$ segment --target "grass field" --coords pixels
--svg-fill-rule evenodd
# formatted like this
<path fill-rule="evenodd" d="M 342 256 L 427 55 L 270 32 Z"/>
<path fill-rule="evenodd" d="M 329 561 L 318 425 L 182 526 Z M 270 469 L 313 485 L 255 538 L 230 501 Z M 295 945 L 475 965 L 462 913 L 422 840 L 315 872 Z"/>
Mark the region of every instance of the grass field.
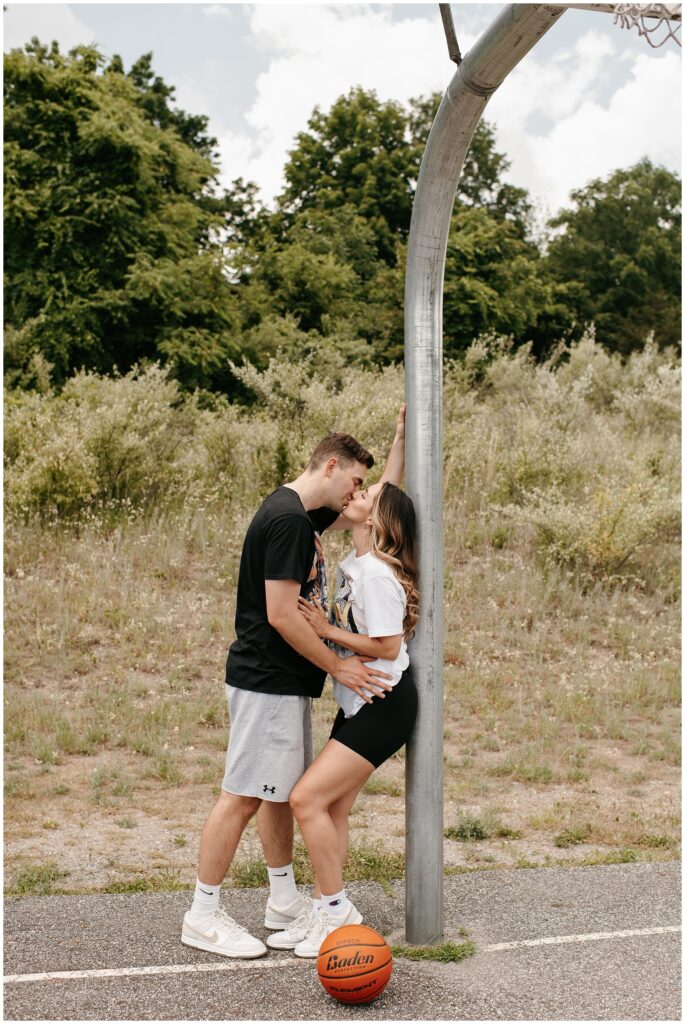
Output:
<path fill-rule="evenodd" d="M 239 542 L 244 524 L 227 519 L 222 529 L 215 521 L 204 542 L 180 523 L 157 526 L 154 535 L 140 524 L 110 538 L 58 536 L 42 547 L 35 533 L 14 534 L 7 544 L 6 621 L 7 674 L 5 791 L 6 881 L 13 891 L 90 889 L 191 884 L 201 827 L 222 778 L 227 729 L 222 677 L 227 640 L 231 630 Z M 450 870 L 545 863 L 672 858 L 679 852 L 679 618 L 677 604 L 665 604 L 659 596 L 627 591 L 580 593 L 571 581 L 545 579 L 516 552 L 494 549 L 465 559 L 449 590 L 445 668 L 445 857 Z M 353 812 L 353 845 L 389 858 L 396 868 L 404 837 L 404 762 L 399 755 L 375 774 Z M 328 688 L 316 707 L 316 742 L 324 743 L 335 709 Z M 356 877 L 379 877 L 384 869 L 357 857 Z M 256 836 L 251 828 L 244 844 L 243 861 L 259 857 Z M 251 877 L 248 862 L 236 880 L 258 885 Z"/>
<path fill-rule="evenodd" d="M 448 872 L 500 867 L 674 859 L 680 852 L 680 688 L 679 537 L 672 520 L 679 473 L 673 396 L 656 395 L 645 370 L 645 388 L 616 377 L 612 366 L 594 374 L 595 395 L 568 373 L 559 397 L 548 382 L 540 398 L 537 371 L 510 359 L 506 375 L 496 363 L 486 392 L 446 379 L 445 615 L 445 861 Z M 5 542 L 5 885 L 13 893 L 155 890 L 192 885 L 200 830 L 220 786 L 228 733 L 222 670 L 232 633 L 238 562 L 243 537 L 267 471 L 247 495 L 242 478 L 229 490 L 110 522 L 90 517 L 66 527 L 33 515 L 8 515 Z M 375 774 L 354 809 L 348 877 L 391 882 L 402 873 L 404 836 L 404 760 L 400 754 Z M 250 825 L 231 879 L 238 885 L 265 884 L 255 830 Z M 384 417 L 388 444 L 402 383 L 397 374 L 371 426 Z M 315 714 L 316 744 L 324 744 L 334 711 L 329 684 Z M 254 427 L 269 460 L 281 428 Z M 351 428 L 361 436 L 367 399 L 350 404 Z M 336 535 L 325 542 L 330 565 L 344 553 L 349 540 Z M 298 878 L 308 881 L 307 857 L 297 848 Z M 22 494 L 28 493 L 28 455 L 22 455 Z M 12 463 L 6 477 L 12 503 Z"/>

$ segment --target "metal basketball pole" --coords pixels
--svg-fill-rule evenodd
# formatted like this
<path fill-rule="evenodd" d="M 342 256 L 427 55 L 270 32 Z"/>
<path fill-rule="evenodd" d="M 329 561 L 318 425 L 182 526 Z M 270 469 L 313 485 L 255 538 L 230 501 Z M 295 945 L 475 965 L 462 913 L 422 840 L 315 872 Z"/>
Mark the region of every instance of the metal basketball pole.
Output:
<path fill-rule="evenodd" d="M 409 237 L 405 286 L 405 353 L 407 416 L 407 485 L 418 512 L 421 604 L 417 633 L 410 651 L 420 697 L 417 723 L 407 751 L 406 778 L 406 939 L 413 944 L 432 944 L 443 940 L 443 671 L 442 302 L 447 239 L 458 181 L 469 144 L 488 100 L 509 73 L 567 9 L 563 6 L 515 4 L 506 7 L 462 60 L 446 92 L 433 124 L 422 160 L 413 207 Z"/>

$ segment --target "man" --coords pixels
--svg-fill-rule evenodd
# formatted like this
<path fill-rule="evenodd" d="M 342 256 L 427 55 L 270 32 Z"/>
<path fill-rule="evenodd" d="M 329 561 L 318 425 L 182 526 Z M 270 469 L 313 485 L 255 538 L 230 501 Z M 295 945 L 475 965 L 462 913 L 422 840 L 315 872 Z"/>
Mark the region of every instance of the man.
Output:
<path fill-rule="evenodd" d="M 255 814 L 269 875 L 270 891 L 265 917 L 265 927 L 281 931 L 300 918 L 308 905 L 296 888 L 292 865 L 293 819 L 288 800 L 292 789 L 312 761 L 311 698 L 320 697 L 327 672 L 369 702 L 368 692 L 383 698 L 387 675 L 365 665 L 371 658 L 340 658 L 314 634 L 297 609 L 300 595 L 327 606 L 326 576 L 320 535 L 326 528 L 347 529 L 344 509 L 375 460 L 350 434 L 331 434 L 317 445 L 304 472 L 293 482 L 283 485 L 265 499 L 248 527 L 242 551 L 236 605 L 236 639 L 229 651 L 226 674 L 231 730 L 221 793 L 205 824 L 201 837 L 197 881 L 193 904 L 183 921 L 182 940 L 184 944 L 230 957 L 253 958 L 266 954 L 266 946 L 220 908 L 220 889 L 246 825 Z M 405 405 L 401 405 L 395 438 L 381 480 L 369 490 L 374 494 L 386 480 L 400 484 L 404 465 Z"/>

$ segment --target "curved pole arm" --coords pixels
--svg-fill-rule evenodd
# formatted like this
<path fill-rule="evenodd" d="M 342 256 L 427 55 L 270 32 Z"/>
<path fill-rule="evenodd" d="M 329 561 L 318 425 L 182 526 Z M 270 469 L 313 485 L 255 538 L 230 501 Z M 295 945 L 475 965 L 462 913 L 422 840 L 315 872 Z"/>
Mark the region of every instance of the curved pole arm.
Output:
<path fill-rule="evenodd" d="M 421 609 L 417 633 L 411 648 L 411 659 L 419 693 L 419 715 L 407 752 L 406 783 L 406 936 L 409 943 L 440 943 L 443 930 L 443 713 L 443 633 L 442 610 L 443 579 L 442 480 L 442 306 L 446 246 L 457 186 L 468 146 L 489 98 L 510 72 L 565 11 L 565 6 L 514 4 L 506 7 L 463 59 L 446 92 L 432 126 L 421 165 L 413 207 L 408 247 L 405 287 L 405 355 L 407 410 L 407 486 L 417 508 L 419 533 Z"/>

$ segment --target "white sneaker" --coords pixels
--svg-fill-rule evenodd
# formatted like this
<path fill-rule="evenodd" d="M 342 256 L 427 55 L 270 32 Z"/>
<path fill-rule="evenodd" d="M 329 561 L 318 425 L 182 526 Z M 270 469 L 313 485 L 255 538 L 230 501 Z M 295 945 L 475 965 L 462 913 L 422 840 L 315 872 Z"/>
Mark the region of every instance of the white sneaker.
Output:
<path fill-rule="evenodd" d="M 297 897 L 291 904 L 284 908 L 277 907 L 270 897 L 268 900 L 265 915 L 265 927 L 276 930 L 282 930 L 289 927 L 303 912 L 311 904 L 311 900 L 305 895 L 298 893 Z"/>
<path fill-rule="evenodd" d="M 306 904 L 301 912 L 286 930 L 279 931 L 267 937 L 266 942 L 269 947 L 276 949 L 292 949 L 306 938 L 316 922 L 318 912 L 311 899 L 306 899 Z"/>
<path fill-rule="evenodd" d="M 333 915 L 321 909 L 318 914 L 316 920 L 304 939 L 294 947 L 294 952 L 298 957 L 307 958 L 314 958 L 318 956 L 320 947 L 326 937 L 338 928 L 348 925 L 358 924 L 362 922 L 363 918 L 361 914 L 351 902 L 346 915 L 342 916 Z"/>
<path fill-rule="evenodd" d="M 262 956 L 267 953 L 266 945 L 250 934 L 224 911 L 220 908 L 208 919 L 196 925 L 190 923 L 190 913 L 186 913 L 183 923 L 182 934 L 182 942 L 186 945 L 230 957 L 241 958 L 254 958 Z"/>

